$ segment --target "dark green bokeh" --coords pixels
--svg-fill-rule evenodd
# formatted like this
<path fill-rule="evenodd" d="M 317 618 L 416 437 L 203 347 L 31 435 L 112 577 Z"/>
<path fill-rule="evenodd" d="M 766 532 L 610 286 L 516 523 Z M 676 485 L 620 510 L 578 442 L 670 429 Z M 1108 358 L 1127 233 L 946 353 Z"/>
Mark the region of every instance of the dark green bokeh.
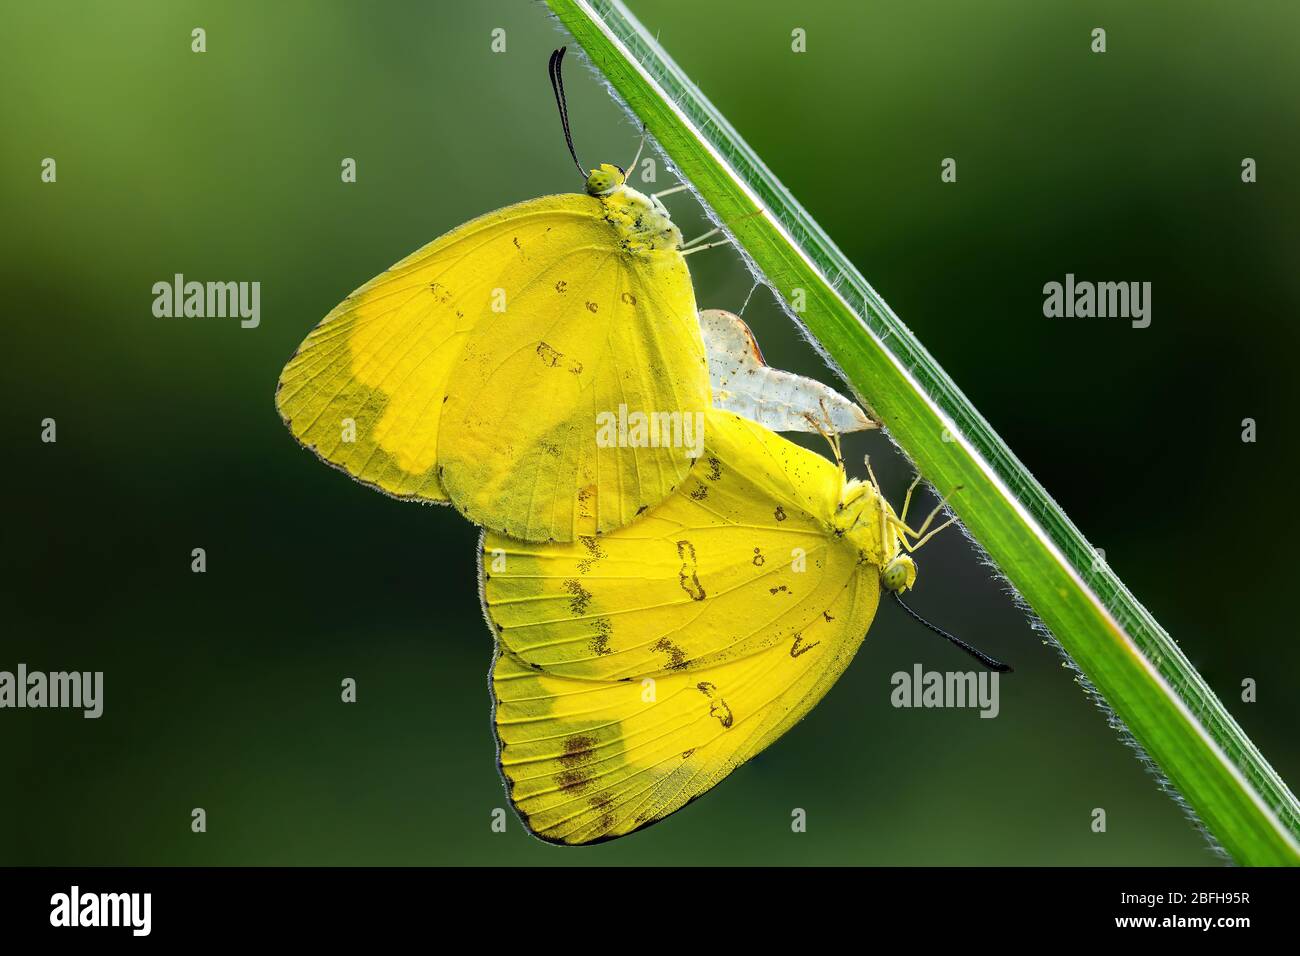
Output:
<path fill-rule="evenodd" d="M 577 186 L 555 119 L 543 63 L 560 38 L 540 3 L 39 4 L 7 9 L 0 58 L 6 130 L 0 160 L 7 351 L 1 411 L 7 445 L 2 668 L 105 670 L 106 715 L 0 710 L 0 864 L 214 863 L 1205 863 L 1214 859 L 957 533 L 926 547 L 915 606 L 1018 668 L 1002 685 L 1002 715 L 892 709 L 888 675 L 903 668 L 967 669 L 963 657 L 885 607 L 850 672 L 799 727 L 704 799 L 650 831 L 589 850 L 563 851 L 532 840 L 512 816 L 507 835 L 489 831 L 492 808 L 507 806 L 494 766 L 485 677 L 491 648 L 475 594 L 475 531 L 453 512 L 387 500 L 321 465 L 291 441 L 271 403 L 278 370 L 308 329 L 351 289 L 433 237 L 488 209 Z M 1293 3 L 879 4 L 634 2 L 635 11 L 845 250 L 1167 628 L 1285 778 L 1300 771 L 1290 577 L 1297 531 L 1288 413 L 1297 407 L 1296 351 L 1300 18 Z M 1042 318 L 1042 284 L 1064 276 L 1153 282 L 1154 324 Z M 262 282 L 262 324 L 153 317 L 151 284 L 180 272 L 191 278 Z M 577 59 L 569 71 L 571 111 L 584 162 L 628 160 L 637 133 Z M 772 363 L 823 376 L 825 369 L 762 289 L 745 311 Z M 752 284 L 730 252 L 691 259 L 700 305 L 739 309 Z M 890 495 L 900 495 L 910 472 L 881 436 L 851 441 L 852 460 L 869 450 Z M 669 201 L 688 236 L 705 228 L 688 195 Z M 342 677 L 358 679 L 359 703 L 338 702 Z M 341 158 L 358 159 L 359 183 L 340 183 Z M 190 833 L 190 808 L 207 809 L 209 833 Z M 191 548 L 207 548 L 209 572 L 190 574 Z M 1108 29 L 1108 53 L 1089 52 L 1092 27 Z M 940 184 L 939 162 L 957 158 L 958 183 Z M 44 417 L 58 419 L 58 444 L 39 443 Z M 1242 418 L 1258 419 L 1259 443 L 1241 443 Z M 1259 161 L 1259 183 L 1240 182 L 1244 156 Z M 58 183 L 40 183 L 42 158 L 58 160 Z M 189 52 L 193 27 L 207 29 L 208 53 Z M 807 29 L 808 53 L 790 52 L 792 28 Z M 1092 808 L 1107 809 L 1108 833 L 1090 832 Z M 794 807 L 808 811 L 808 833 L 789 832 Z M 1258 703 L 1239 701 L 1245 677 L 1259 681 Z M 507 30 L 507 53 L 489 52 L 494 27 Z"/>

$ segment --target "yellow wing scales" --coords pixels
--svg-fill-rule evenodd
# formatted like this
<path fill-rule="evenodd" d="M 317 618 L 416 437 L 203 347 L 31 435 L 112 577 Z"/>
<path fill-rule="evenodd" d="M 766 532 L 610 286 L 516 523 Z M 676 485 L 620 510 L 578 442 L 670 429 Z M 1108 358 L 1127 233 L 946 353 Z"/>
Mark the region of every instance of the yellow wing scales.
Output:
<path fill-rule="evenodd" d="M 615 534 L 582 537 L 568 546 L 534 545 L 491 534 L 484 540 L 487 610 L 506 647 L 525 662 L 564 676 L 610 680 L 658 673 L 748 653 L 790 638 L 823 610 L 839 586 L 854 572 L 858 558 L 853 547 L 834 548 L 826 530 L 839 497 L 840 474 L 829 462 L 729 413 L 708 414 L 708 453 L 673 496 Z M 801 475 L 799 486 L 768 478 L 773 464 Z"/>
<path fill-rule="evenodd" d="M 534 833 L 554 842 L 581 843 L 623 835 L 673 813 L 776 740 L 819 701 L 851 660 L 874 614 L 878 592 L 870 577 L 857 576 L 845 581 L 837 598 L 792 641 L 711 666 L 693 667 L 644 681 L 598 681 L 561 677 L 531 667 L 502 646 L 493 671 L 500 764 L 512 801 Z"/>
<path fill-rule="evenodd" d="M 694 461 L 684 443 L 598 445 L 597 415 L 621 411 L 695 417 L 710 408 L 711 394 L 689 272 L 675 242 L 652 243 L 639 209 L 650 201 L 629 190 L 603 199 L 579 194 L 540 198 L 486 215 L 436 240 L 350 295 L 311 333 L 281 374 L 276 406 L 299 441 L 354 477 L 395 496 L 454 503 L 466 516 L 486 527 L 526 539 L 572 541 L 578 534 L 611 531 L 663 500 L 678 485 Z"/>
<path fill-rule="evenodd" d="M 478 218 L 428 244 L 350 294 L 310 334 L 283 370 L 277 390 L 277 408 L 296 438 L 321 457 L 361 481 L 393 495 L 439 502 L 448 500 L 436 473 L 440 420 L 449 374 L 466 338 L 491 305 L 492 289 L 499 287 L 498 276 L 519 255 L 515 242 L 538 242 L 554 231 L 600 233 L 591 205 L 600 203 L 583 196 L 551 196 L 514 205 Z"/>
<path fill-rule="evenodd" d="M 571 544 L 529 545 L 488 534 L 483 544 L 485 610 L 499 639 L 493 678 L 502 771 L 514 802 L 534 832 L 546 839 L 575 844 L 626 833 L 675 811 L 773 741 L 821 697 L 851 659 L 874 615 L 879 591 L 876 573 L 861 574 L 863 557 L 854 544 L 831 533 L 830 520 L 842 487 L 841 474 L 829 462 L 729 413 L 710 414 L 706 455 L 674 495 L 634 523 L 602 537 L 585 537 Z"/>
<path fill-rule="evenodd" d="M 693 463 L 686 447 L 598 446 L 597 415 L 625 411 L 702 415 L 711 402 L 703 345 L 693 316 L 694 297 L 684 259 L 673 249 L 640 255 L 594 245 L 529 272 L 527 282 L 504 288 L 506 311 L 485 321 L 468 341 L 451 378 L 439 453 L 444 486 L 459 510 L 478 523 L 521 539 L 572 541 L 577 535 L 604 533 L 630 522 L 638 513 L 659 503 L 678 485 Z"/>

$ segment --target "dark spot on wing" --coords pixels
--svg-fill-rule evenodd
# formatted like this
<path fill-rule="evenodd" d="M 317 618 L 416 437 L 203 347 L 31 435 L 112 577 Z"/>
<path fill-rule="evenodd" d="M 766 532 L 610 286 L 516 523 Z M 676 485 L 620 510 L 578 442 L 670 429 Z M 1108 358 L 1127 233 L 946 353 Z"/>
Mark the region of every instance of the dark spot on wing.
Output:
<path fill-rule="evenodd" d="M 612 632 L 612 623 L 606 618 L 599 618 L 592 622 L 595 633 L 589 644 L 591 651 L 599 656 L 605 656 L 612 653 L 609 643 Z"/>
<path fill-rule="evenodd" d="M 583 734 L 576 734 L 567 738 L 564 743 L 564 753 L 558 757 L 559 763 L 567 769 L 553 777 L 560 790 L 566 792 L 580 792 L 588 786 L 595 774 L 591 767 L 585 766 L 596 758 L 595 750 L 598 742 L 595 737 Z"/>
<path fill-rule="evenodd" d="M 536 351 L 543 363 L 549 367 L 558 367 L 563 359 L 563 354 L 559 352 L 545 342 L 540 342 L 537 347 Z"/>
<path fill-rule="evenodd" d="M 575 616 L 580 616 L 586 613 L 590 605 L 592 598 L 591 592 L 587 591 L 577 579 L 566 579 L 563 583 L 564 589 L 571 595 L 570 606 L 570 612 Z"/>
<path fill-rule="evenodd" d="M 728 729 L 733 725 L 734 717 L 730 708 L 724 699 L 720 698 L 712 702 L 709 712 L 710 715 L 718 719 L 724 729 Z"/>
<path fill-rule="evenodd" d="M 540 342 L 537 347 L 536 352 L 545 366 L 555 368 L 562 365 L 574 374 L 580 374 L 583 368 L 582 363 L 575 360 L 565 360 L 564 354 L 560 352 L 545 342 Z"/>
<path fill-rule="evenodd" d="M 790 651 L 790 656 L 795 659 L 820 644 L 819 640 L 806 645 L 802 645 L 802 634 L 797 634 Z"/>
<path fill-rule="evenodd" d="M 694 547 L 689 540 L 677 541 L 677 552 L 683 563 L 679 572 L 679 581 L 680 585 L 687 595 L 694 601 L 703 601 L 706 597 L 706 593 L 698 579 L 696 568 L 696 555 Z"/>
<path fill-rule="evenodd" d="M 564 792 L 579 792 L 590 785 L 592 775 L 590 771 L 582 767 L 576 770 L 559 773 L 554 778 L 560 790 Z"/>
<path fill-rule="evenodd" d="M 728 729 L 733 725 L 734 717 L 730 708 L 722 697 L 717 695 L 717 686 L 709 682 L 700 682 L 697 687 L 710 701 L 710 707 L 709 714 L 719 720 L 724 729 Z"/>
<path fill-rule="evenodd" d="M 678 670 L 686 668 L 687 659 L 685 651 L 665 637 L 660 639 L 652 645 L 650 649 L 668 654 L 667 668 L 671 670 Z"/>
<path fill-rule="evenodd" d="M 579 536 L 578 540 L 587 552 L 588 557 L 582 559 L 577 562 L 579 573 L 588 574 L 596 562 L 608 556 L 598 539 L 593 536 Z"/>
<path fill-rule="evenodd" d="M 576 734 L 566 739 L 564 743 L 564 752 L 558 759 L 563 766 L 571 768 L 590 761 L 594 759 L 597 742 L 596 738 L 590 735 Z"/>

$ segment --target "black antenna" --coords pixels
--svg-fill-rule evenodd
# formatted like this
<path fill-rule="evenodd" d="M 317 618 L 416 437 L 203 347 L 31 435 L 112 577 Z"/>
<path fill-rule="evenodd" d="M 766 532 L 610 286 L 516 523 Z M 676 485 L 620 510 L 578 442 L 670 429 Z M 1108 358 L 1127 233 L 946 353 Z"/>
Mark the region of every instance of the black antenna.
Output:
<path fill-rule="evenodd" d="M 567 47 L 562 47 L 552 52 L 548 66 L 548 73 L 556 100 L 568 149 L 581 176 L 585 179 L 587 174 L 577 157 L 572 138 L 568 116 L 567 105 L 562 76 L 562 61 Z"/>
<path fill-rule="evenodd" d="M 904 611 L 916 621 L 953 644 L 978 660 L 989 669 L 996 672 L 1013 672 L 1011 665 L 997 661 L 962 640 L 938 627 L 922 617 L 905 603 L 897 591 L 891 591 L 893 598 Z"/>

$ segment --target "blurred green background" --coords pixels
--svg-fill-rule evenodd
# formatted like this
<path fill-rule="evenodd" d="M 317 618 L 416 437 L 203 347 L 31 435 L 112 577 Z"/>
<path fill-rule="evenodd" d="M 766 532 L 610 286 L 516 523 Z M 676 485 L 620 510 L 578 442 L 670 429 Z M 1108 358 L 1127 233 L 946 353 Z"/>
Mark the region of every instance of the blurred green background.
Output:
<path fill-rule="evenodd" d="M 885 606 L 853 666 L 826 699 L 782 741 L 683 812 L 633 837 L 585 850 L 561 850 L 531 839 L 511 813 L 507 834 L 490 832 L 492 809 L 508 806 L 496 773 L 485 676 L 492 651 L 475 592 L 475 530 L 451 511 L 389 500 L 324 467 L 290 439 L 271 403 L 278 370 L 307 331 L 350 290 L 435 236 L 490 208 L 577 187 L 543 70 L 561 36 L 539 2 L 301 3 L 6 4 L 0 40 L 2 254 L 5 293 L 3 630 L 0 668 L 104 670 L 106 714 L 96 722 L 69 711 L 0 711 L 0 863 L 15 864 L 657 864 L 1198 864 L 1216 860 L 956 532 L 926 547 L 914 606 L 1018 669 L 1002 682 L 1001 715 L 891 708 L 889 675 L 900 669 L 968 669 L 968 660 Z M 1300 779 L 1296 717 L 1300 662 L 1294 634 L 1294 413 L 1297 402 L 1300 12 L 1294 3 L 911 3 L 639 1 L 630 5 L 910 326 L 1187 653 L 1284 778 Z M 1041 286 L 1069 272 L 1086 279 L 1153 282 L 1153 324 L 1043 318 Z M 178 272 L 191 279 L 261 281 L 262 323 L 153 317 L 151 285 Z M 638 134 L 577 57 L 567 74 L 576 142 L 585 162 L 627 162 Z M 772 363 L 825 377 L 816 356 L 761 288 L 745 311 Z M 753 283 L 725 248 L 690 259 L 701 306 L 740 309 Z M 910 472 L 881 435 L 851 442 L 851 461 L 870 450 L 889 495 L 900 496 Z M 689 194 L 668 201 L 688 237 L 706 228 Z M 341 678 L 358 680 L 359 703 L 339 703 Z M 1108 53 L 1089 52 L 1092 27 L 1108 29 Z M 207 809 L 208 833 L 190 833 L 190 808 Z M 190 573 L 191 548 L 207 548 L 208 573 Z M 958 183 L 940 183 L 942 158 L 958 159 Z M 58 420 L 58 444 L 39 442 L 44 417 Z M 340 183 L 342 158 L 358 160 L 358 183 Z M 1242 418 L 1258 419 L 1258 443 L 1240 441 Z M 1259 183 L 1240 182 L 1245 156 L 1258 160 Z M 42 158 L 57 159 L 58 183 L 40 182 Z M 192 28 L 207 29 L 207 53 L 190 52 Z M 1240 702 L 1245 677 L 1259 681 L 1258 703 Z M 792 28 L 807 30 L 807 53 L 791 53 Z M 790 832 L 794 807 L 808 811 L 807 833 Z M 1094 807 L 1107 810 L 1107 833 L 1090 831 Z M 496 27 L 506 29 L 506 53 L 489 51 Z"/>

